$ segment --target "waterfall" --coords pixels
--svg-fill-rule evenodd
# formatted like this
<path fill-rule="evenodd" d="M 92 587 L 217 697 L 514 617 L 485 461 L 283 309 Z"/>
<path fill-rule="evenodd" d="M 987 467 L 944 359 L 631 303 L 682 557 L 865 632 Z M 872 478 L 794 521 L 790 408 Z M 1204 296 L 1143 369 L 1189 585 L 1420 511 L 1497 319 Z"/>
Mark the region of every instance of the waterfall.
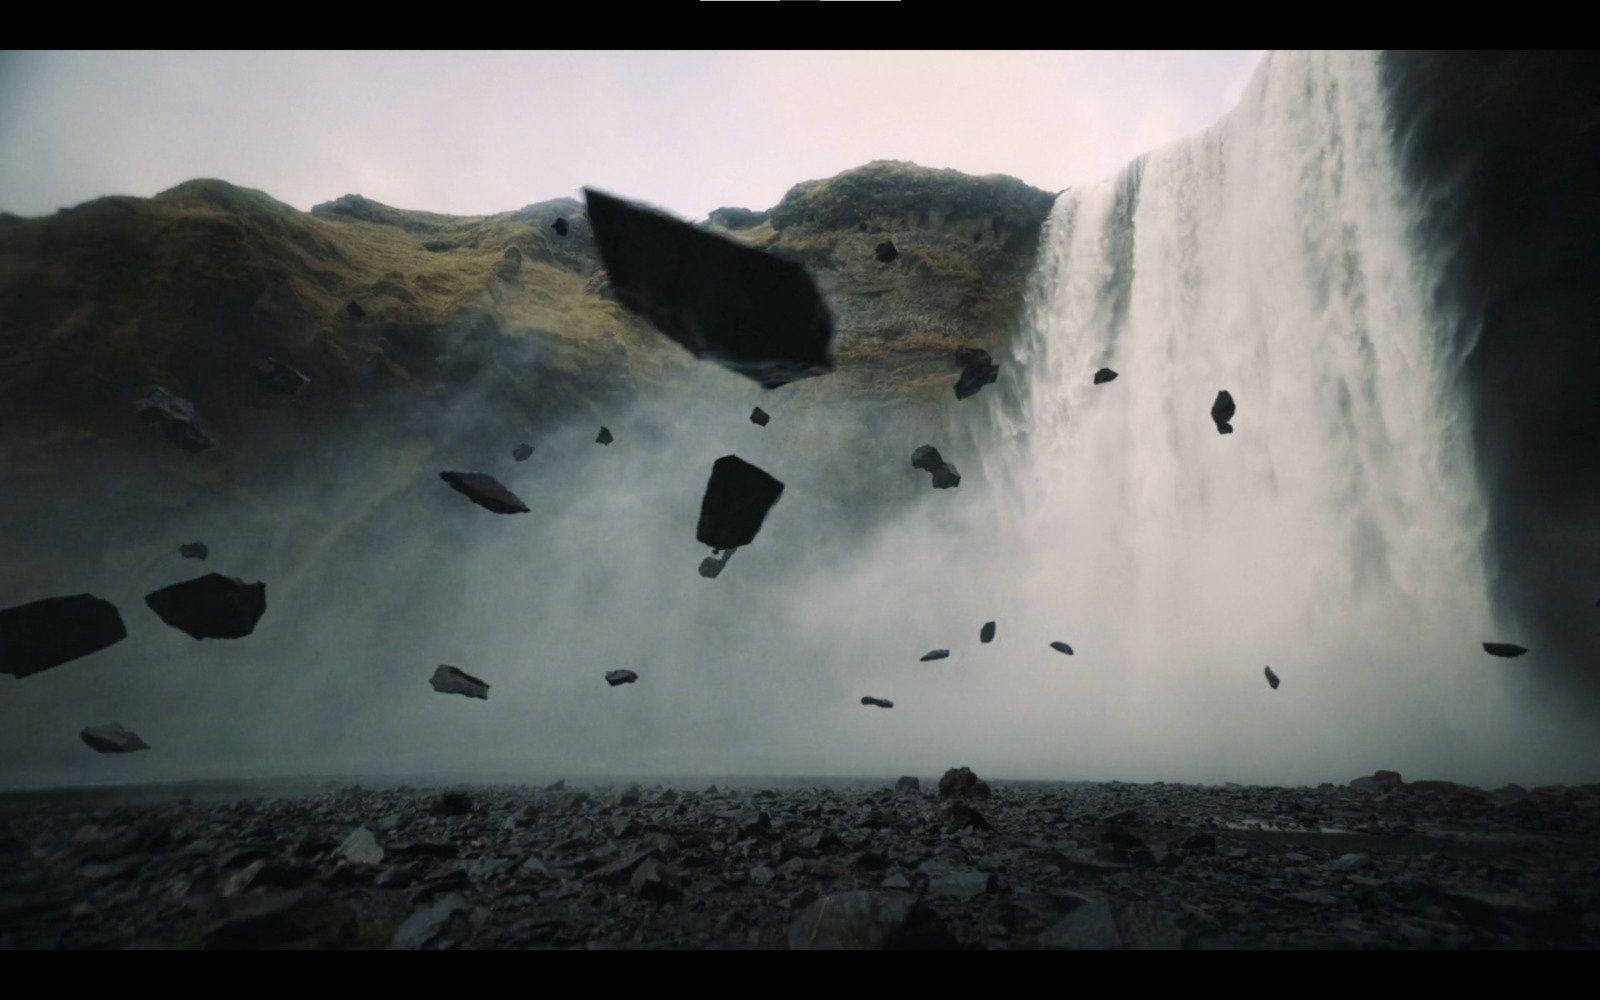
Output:
<path fill-rule="evenodd" d="M 1483 553 L 1486 519 L 1452 358 L 1429 307 L 1432 276 L 1407 241 L 1412 218 L 1396 167 L 1373 53 L 1278 53 L 1267 57 L 1234 111 L 1212 128 L 1145 155 L 1111 180 L 1062 194 L 1047 225 L 1026 324 L 1014 350 L 1015 406 L 986 472 L 1007 482 L 1009 591 L 1026 609 L 1025 645 L 1065 639 L 1076 655 L 1032 672 L 1005 708 L 1038 741 L 1039 764 L 1131 779 L 1343 780 L 1384 766 L 1479 782 L 1490 772 L 1511 779 L 1520 725 L 1506 715 L 1518 662 L 1488 658 L 1479 644 L 1501 636 L 1488 602 Z M 1221 435 L 1208 414 L 1220 389 L 1236 398 L 1235 433 Z M 1099 367 L 1120 373 L 1113 382 L 1092 384 Z M 1274 691 L 1262 674 L 1268 664 L 1283 680 Z"/>

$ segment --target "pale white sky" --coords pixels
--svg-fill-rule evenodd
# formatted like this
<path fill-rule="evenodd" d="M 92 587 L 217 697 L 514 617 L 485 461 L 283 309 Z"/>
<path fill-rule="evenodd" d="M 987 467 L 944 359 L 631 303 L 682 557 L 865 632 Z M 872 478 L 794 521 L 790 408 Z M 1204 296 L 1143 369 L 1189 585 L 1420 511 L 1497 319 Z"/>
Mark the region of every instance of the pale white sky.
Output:
<path fill-rule="evenodd" d="M 32 217 L 108 194 L 149 195 L 200 176 L 260 189 L 300 209 L 353 192 L 393 206 L 454 214 L 488 214 L 567 195 L 588 184 L 699 219 L 718 206 L 772 207 L 795 182 L 827 177 L 878 158 L 979 173 L 1005 173 L 1050 191 L 1096 181 L 1145 151 L 1207 126 L 1234 106 L 1262 52 L 1206 52 L 349 52 L 0 52 L 0 209 Z"/>

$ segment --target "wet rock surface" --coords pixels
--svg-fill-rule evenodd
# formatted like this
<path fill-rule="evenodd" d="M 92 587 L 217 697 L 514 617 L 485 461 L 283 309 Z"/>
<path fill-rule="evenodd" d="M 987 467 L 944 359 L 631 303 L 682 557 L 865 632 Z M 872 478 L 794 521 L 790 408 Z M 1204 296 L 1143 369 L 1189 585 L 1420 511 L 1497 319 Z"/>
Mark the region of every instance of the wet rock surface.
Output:
<path fill-rule="evenodd" d="M 993 782 L 990 796 L 973 804 L 923 791 L 932 779 L 771 787 L 637 786 L 476 787 L 469 790 L 343 787 L 243 799 L 263 785 L 194 790 L 161 785 L 0 795 L 0 948 L 720 949 L 849 948 L 1060 949 L 1400 949 L 1591 948 L 1600 946 L 1600 786 L 1482 789 L 1382 772 L 1360 783 L 1314 788 Z"/>

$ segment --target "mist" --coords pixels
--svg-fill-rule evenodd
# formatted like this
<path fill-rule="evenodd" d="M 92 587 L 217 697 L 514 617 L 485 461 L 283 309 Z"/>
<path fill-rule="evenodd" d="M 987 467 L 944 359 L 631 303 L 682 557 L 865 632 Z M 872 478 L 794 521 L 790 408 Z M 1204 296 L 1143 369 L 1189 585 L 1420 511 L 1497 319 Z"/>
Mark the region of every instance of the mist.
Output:
<path fill-rule="evenodd" d="M 1454 371 L 1429 305 L 1433 276 L 1410 245 L 1410 209 L 1389 162 L 1373 60 L 1360 54 L 1272 55 L 1257 72 L 1237 111 L 1208 131 L 1154 151 L 1114 177 L 1062 196 L 1048 225 L 1027 312 L 994 387 L 930 410 L 875 407 L 831 395 L 825 378 L 766 391 L 708 362 L 613 413 L 578 416 L 537 436 L 528 462 L 510 460 L 522 430 L 481 391 L 452 400 L 445 447 L 398 435 L 329 444 L 342 458 L 251 495 L 162 515 L 92 490 L 61 505 L 40 538 L 87 518 L 114 522 L 126 545 L 79 577 L 13 602 L 87 590 L 121 607 L 130 638 L 105 651 L 19 682 L 0 677 L 6 782 L 18 785 L 318 774 L 647 777 L 652 775 L 895 776 L 966 765 L 995 778 L 1317 784 L 1385 769 L 1478 785 L 1594 781 L 1600 749 L 1591 725 L 1538 685 L 1528 663 L 1485 656 L 1482 641 L 1530 642 L 1491 605 L 1483 557 L 1486 517 Z M 700 577 L 695 525 L 713 461 L 734 453 L 787 484 L 760 533 L 713 581 Z M 268 612 L 249 638 L 196 641 L 164 625 L 142 605 L 144 592 L 211 571 L 267 583 Z M 530 514 L 492 515 L 438 481 L 443 469 L 492 473 L 533 508 Z M 77 731 L 114 719 L 140 734 L 154 750 L 112 759 L 85 755 Z M 491 684 L 487 702 L 433 693 L 426 679 L 445 663 Z M 959 488 L 935 491 L 909 456 L 931 443 L 963 474 Z M 1234 435 L 1220 435 L 1206 414 L 1221 388 L 1239 400 Z M 205 564 L 177 561 L 176 545 L 198 539 L 212 547 Z M 618 667 L 637 671 L 639 683 L 611 689 L 602 677 Z M 746 419 L 756 404 L 773 415 L 764 429 Z M 893 700 L 889 711 L 860 704 L 867 695 Z M 1091 384 L 1103 364 L 1120 378 Z M 617 440 L 594 443 L 603 422 Z"/>

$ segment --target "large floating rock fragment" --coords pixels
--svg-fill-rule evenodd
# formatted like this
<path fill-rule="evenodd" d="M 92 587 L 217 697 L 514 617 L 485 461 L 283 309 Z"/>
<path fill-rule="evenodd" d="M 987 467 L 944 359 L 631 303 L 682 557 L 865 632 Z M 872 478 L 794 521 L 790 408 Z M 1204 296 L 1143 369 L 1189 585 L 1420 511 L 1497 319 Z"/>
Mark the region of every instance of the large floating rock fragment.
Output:
<path fill-rule="evenodd" d="M 167 624 L 197 639 L 212 638 L 239 638 L 250 635 L 266 609 L 265 582 L 246 584 L 241 580 L 213 573 L 151 592 L 145 598 L 146 604 Z"/>
<path fill-rule="evenodd" d="M 202 542 L 182 544 L 179 550 L 181 557 L 186 558 L 205 560 L 208 556 L 208 547 Z"/>
<path fill-rule="evenodd" d="M 1484 642 L 1483 646 L 1486 652 L 1495 656 L 1507 658 L 1514 658 L 1529 652 L 1526 648 L 1513 644 L 1506 643 Z"/>
<path fill-rule="evenodd" d="M 116 754 L 136 752 L 151 749 L 138 735 L 126 729 L 118 723 L 111 723 L 106 725 L 86 728 L 79 734 L 83 742 L 101 754 Z"/>
<path fill-rule="evenodd" d="M 528 513 L 530 508 L 495 479 L 487 474 L 446 471 L 440 473 L 440 478 L 479 506 L 498 514 Z"/>
<path fill-rule="evenodd" d="M 998 377 L 998 366 L 992 363 L 971 365 L 964 369 L 955 386 L 955 395 L 958 400 L 967 398 L 975 394 L 984 386 L 996 382 Z"/>
<path fill-rule="evenodd" d="M 193 403 L 172 393 L 164 387 L 157 386 L 135 403 L 135 413 L 147 424 L 160 423 L 166 440 L 190 453 L 199 453 L 215 447 L 215 442 L 198 429 L 194 422 L 195 410 Z"/>
<path fill-rule="evenodd" d="M 1228 391 L 1224 390 L 1219 392 L 1211 410 L 1211 416 L 1221 434 L 1229 434 L 1233 433 L 1231 422 L 1236 412 L 1236 406 L 1231 395 Z"/>
<path fill-rule="evenodd" d="M 513 451 L 512 455 L 515 461 L 521 462 L 526 460 L 532 455 L 534 448 L 530 444 L 522 443 L 517 446 Z"/>
<path fill-rule="evenodd" d="M 936 649 L 929 652 L 920 658 L 920 662 L 928 662 L 941 659 L 948 658 L 950 654 L 949 649 Z"/>
<path fill-rule="evenodd" d="M 941 467 L 933 472 L 932 479 L 932 486 L 937 489 L 945 489 L 957 487 L 962 478 L 953 463 L 945 462 Z"/>
<path fill-rule="evenodd" d="M 785 485 L 759 468 L 732 455 L 716 460 L 704 495 L 697 530 L 697 541 L 719 550 L 746 546 L 753 541 L 769 511 L 782 495 Z"/>
<path fill-rule="evenodd" d="M 458 694 L 471 698 L 487 700 L 487 692 L 490 686 L 480 679 L 466 673 L 453 666 L 440 664 L 430 679 L 430 684 L 437 693 Z"/>
<path fill-rule="evenodd" d="M 766 426 L 770 421 L 770 415 L 759 407 L 755 407 L 750 416 L 750 421 L 759 426 Z"/>
<path fill-rule="evenodd" d="M 613 687 L 622 685 L 635 683 L 638 679 L 637 672 L 625 669 L 618 669 L 606 673 L 605 678 L 608 684 Z"/>
<path fill-rule="evenodd" d="M 1050 642 L 1050 647 L 1066 655 L 1073 655 L 1073 649 L 1069 644 L 1059 641 Z"/>
<path fill-rule="evenodd" d="M 893 708 L 893 702 L 889 700 L 866 696 L 861 699 L 861 704 L 869 706 L 874 706 L 888 709 Z"/>
<path fill-rule="evenodd" d="M 955 356 L 957 364 L 964 368 L 976 365 L 988 365 L 993 363 L 992 358 L 986 350 L 972 347 L 964 347 L 956 349 Z"/>
<path fill-rule="evenodd" d="M 1106 383 L 1115 379 L 1118 377 L 1118 373 L 1108 368 L 1101 368 L 1095 374 L 1092 381 L 1097 385 Z"/>
<path fill-rule="evenodd" d="M 596 439 L 596 443 L 603 445 L 608 445 L 614 441 L 614 437 L 607 427 L 602 426 Z"/>
<path fill-rule="evenodd" d="M 1275 690 L 1279 687 L 1280 681 L 1276 674 L 1272 670 L 1268 665 L 1264 670 L 1265 677 L 1273 690 Z"/>
<path fill-rule="evenodd" d="M 996 632 L 996 624 L 993 620 L 984 624 L 980 631 L 980 641 L 986 644 L 990 642 L 994 639 Z"/>
<path fill-rule="evenodd" d="M 821 375 L 833 370 L 833 319 L 816 285 L 803 266 L 673 218 L 661 212 L 586 188 L 589 219 L 604 265 L 619 302 L 698 357 L 709 358 L 771 389 L 801 378 Z"/>
<path fill-rule="evenodd" d="M 88 594 L 48 598 L 0 611 L 0 672 L 22 678 L 102 650 L 127 637 L 127 631 L 117 608 L 109 602 Z"/>
<path fill-rule="evenodd" d="M 268 357 L 258 362 L 254 369 L 254 378 L 258 387 L 264 391 L 282 395 L 293 395 L 310 382 L 310 378 L 296 369 L 273 358 Z"/>
<path fill-rule="evenodd" d="M 949 950 L 958 948 L 959 944 L 940 915 L 925 903 L 908 893 L 864 891 L 852 891 L 824 896 L 810 904 L 791 924 L 788 936 L 789 950 Z"/>
<path fill-rule="evenodd" d="M 930 445 L 922 445 L 915 450 L 912 457 L 912 467 L 932 473 L 933 487 L 941 489 L 950 488 L 959 485 L 960 475 L 954 466 L 944 460 L 936 448 Z"/>

